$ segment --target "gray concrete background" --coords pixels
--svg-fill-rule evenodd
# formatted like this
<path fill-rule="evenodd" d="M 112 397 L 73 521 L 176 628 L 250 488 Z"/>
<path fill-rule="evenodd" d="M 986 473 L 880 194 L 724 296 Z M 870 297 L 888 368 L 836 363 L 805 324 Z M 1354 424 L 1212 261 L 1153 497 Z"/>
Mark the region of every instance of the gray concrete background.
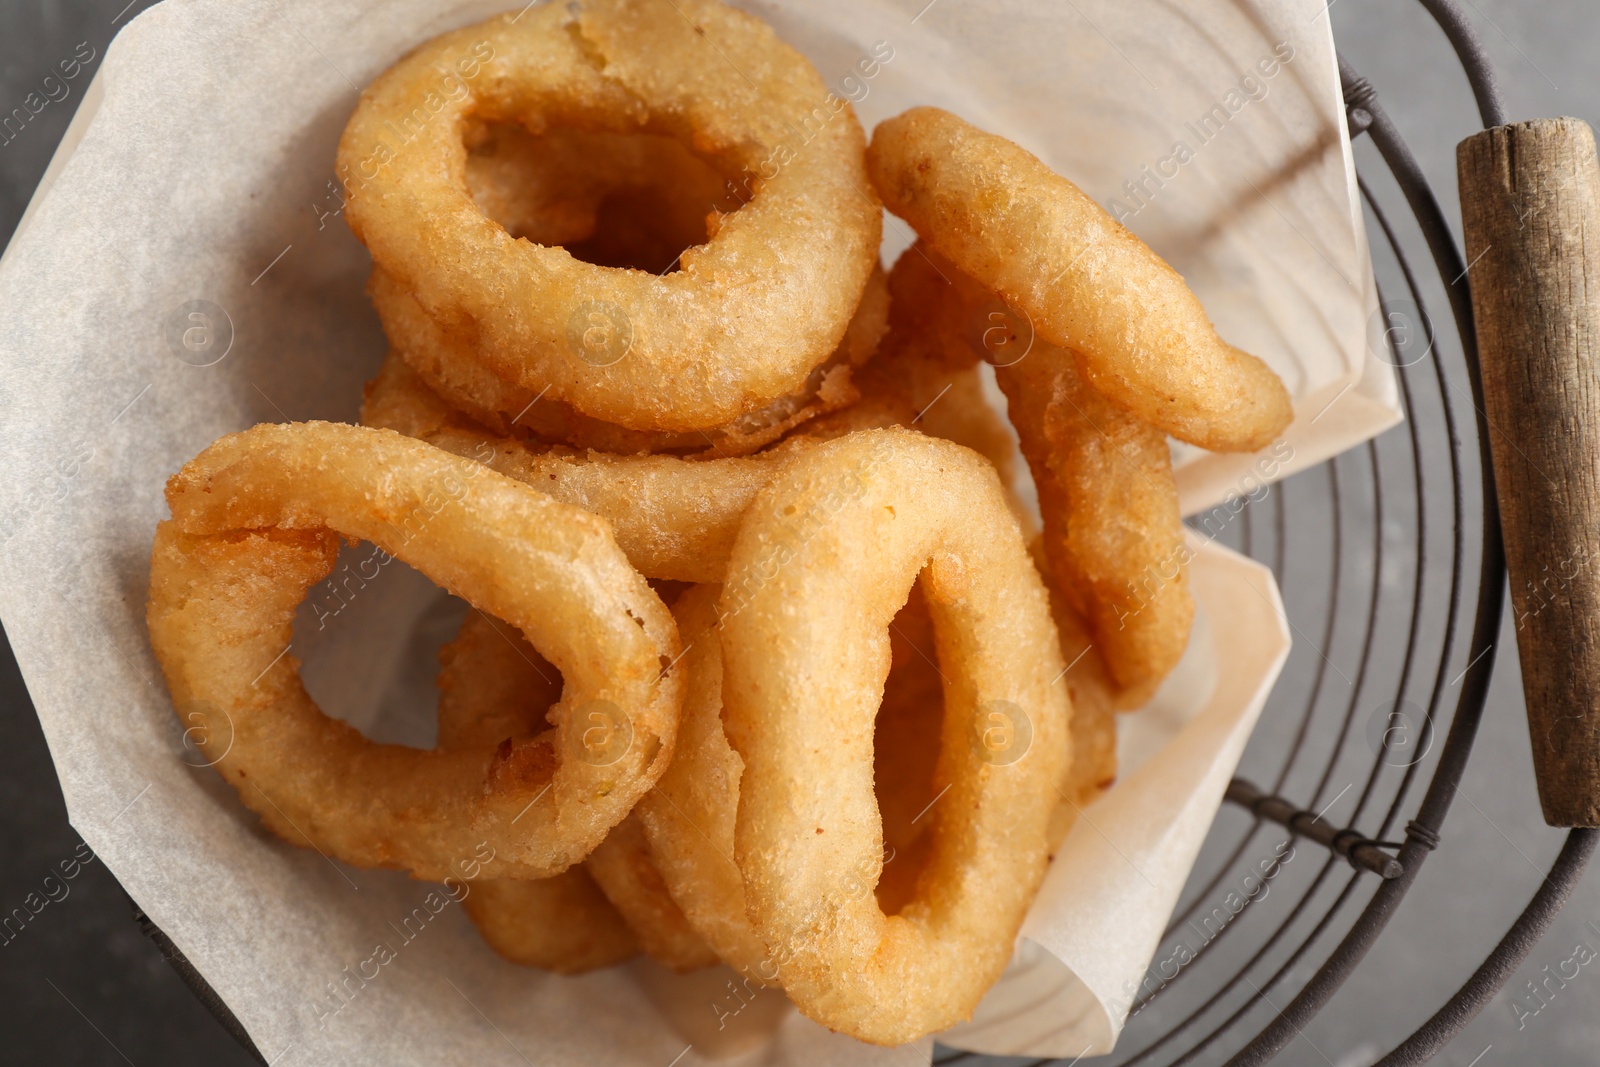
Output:
<path fill-rule="evenodd" d="M 1501 658 L 1472 766 L 1446 828 L 1445 846 L 1430 860 L 1383 941 L 1333 1002 L 1277 1062 L 1312 1067 L 1363 1067 L 1402 1038 L 1447 997 L 1489 950 L 1534 890 L 1562 841 L 1539 818 L 1514 657 Z M 249 1062 L 185 989 L 133 924 L 125 895 L 102 867 L 92 862 L 16 940 L 0 948 L 0 1063 L 221 1064 Z M 1341 49 L 1376 86 L 1425 168 L 1449 215 L 1455 218 L 1454 144 L 1477 126 L 1470 93 L 1442 38 L 1417 5 L 1389 0 L 1335 0 L 1330 13 Z M 1580 940 L 1600 950 L 1600 874 L 1589 878 L 1511 985 L 1437 1061 L 1462 1067 L 1530 1063 L 1559 1067 L 1600 1062 L 1600 963 L 1585 968 L 1533 1017 L 1512 1008 L 1514 990 L 1571 956 Z M 1600 9 L 1590 0 L 1532 3 L 1503 0 L 1467 0 L 1466 6 L 1500 71 L 1512 119 L 1567 113 L 1600 122 Z M 9 912 L 80 844 L 68 825 L 46 748 L 8 652 L 0 657 L 0 715 L 4 716 L 0 762 L 0 906 Z M 10 110 L 84 40 L 100 55 L 116 29 L 148 4 L 123 0 L 0 0 L 0 110 Z M 68 99 L 52 104 L 14 142 L 0 147 L 0 241 L 8 238 L 80 98 L 83 79 Z M 1309 482 L 1285 487 L 1287 506 L 1315 509 L 1320 490 Z M 1316 544 L 1296 544 L 1295 555 L 1321 559 Z M 1358 164 L 1372 173 L 1373 152 L 1358 146 Z M 1284 580 L 1292 601 L 1298 574 L 1291 565 Z M 1274 741 L 1272 724 L 1265 724 L 1259 749 Z M 1407 537 L 1403 515 L 1389 536 Z"/>

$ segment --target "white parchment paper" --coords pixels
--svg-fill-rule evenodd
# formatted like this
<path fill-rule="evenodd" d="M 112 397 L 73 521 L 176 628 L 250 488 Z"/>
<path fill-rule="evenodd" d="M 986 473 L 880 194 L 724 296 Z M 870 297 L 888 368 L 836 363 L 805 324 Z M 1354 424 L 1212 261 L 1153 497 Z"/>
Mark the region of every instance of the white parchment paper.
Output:
<path fill-rule="evenodd" d="M 500 11 L 506 0 L 170 0 L 130 23 L 111 48 L 0 267 L 0 440 L 9 476 L 0 483 L 0 614 L 38 709 L 75 827 L 213 985 L 273 1064 L 693 1064 L 744 1046 L 734 1063 L 905 1063 L 907 1051 L 872 1049 L 754 1003 L 717 1033 L 720 975 L 671 984 L 642 964 L 568 980 L 513 967 L 486 950 L 456 906 L 428 900 L 433 888 L 391 873 L 353 870 L 271 839 L 185 744 L 144 636 L 148 550 L 165 478 L 217 436 L 262 421 L 352 418 L 384 343 L 362 293 L 368 261 L 343 224 L 331 183 L 334 145 L 361 86 L 419 40 Z M 1231 513 L 1225 501 L 1359 442 L 1399 420 L 1393 377 L 1375 355 L 1381 333 L 1322 0 L 1077 0 L 1073 3 L 792 0 L 746 4 L 805 52 L 869 125 L 912 104 L 941 104 L 1029 148 L 1113 210 L 1188 277 L 1226 338 L 1265 357 L 1291 386 L 1298 418 L 1282 442 L 1254 458 L 1179 451 L 1184 505 L 1213 536 Z M 1071 1055 L 1109 1050 L 1288 645 L 1271 574 L 1213 545 L 1202 545 L 1192 571 L 1202 619 L 1178 680 L 1125 726 L 1123 781 L 1085 814 L 1052 869 L 1007 977 L 949 1042 L 984 1051 Z M 417 730 L 418 650 L 439 624 L 435 594 L 396 567 L 303 652 L 308 684 L 332 712 L 397 739 Z M 882 41 L 894 52 L 871 80 L 853 71 Z M 889 259 L 909 236 L 891 219 Z"/>

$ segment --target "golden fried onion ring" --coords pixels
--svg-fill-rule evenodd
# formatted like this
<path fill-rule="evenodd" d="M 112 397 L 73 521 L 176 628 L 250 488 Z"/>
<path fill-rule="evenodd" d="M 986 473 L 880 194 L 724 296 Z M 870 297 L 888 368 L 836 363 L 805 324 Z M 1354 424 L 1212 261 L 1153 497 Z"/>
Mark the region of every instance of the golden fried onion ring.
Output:
<path fill-rule="evenodd" d="M 449 325 L 436 320 L 390 273 L 376 267 L 367 290 L 395 353 L 416 371 L 426 385 L 454 408 L 502 436 L 535 438 L 618 454 L 653 453 L 731 457 L 754 453 L 811 419 L 846 406 L 860 397 L 851 373 L 872 357 L 887 326 L 888 292 L 883 272 L 875 266 L 841 343 L 832 357 L 812 369 L 800 388 L 726 424 L 692 432 L 632 430 L 583 415 L 567 403 L 550 399 L 543 389 L 535 390 L 501 379 L 473 357 L 479 340 L 476 326 L 469 321 Z"/>
<path fill-rule="evenodd" d="M 861 432 L 817 447 L 792 461 L 760 496 L 739 533 L 721 599 L 725 729 L 742 762 L 735 858 L 744 877 L 748 916 L 776 961 L 784 988 L 803 1013 L 823 1024 L 871 1043 L 897 1044 L 965 1019 L 1010 959 L 1013 940 L 1045 870 L 1054 790 L 1069 762 L 1068 703 L 1058 641 L 1045 593 L 992 467 L 966 448 L 901 430 Z M 885 916 L 870 891 L 883 865 L 883 831 L 873 793 L 872 727 L 889 664 L 887 627 L 921 572 L 946 686 L 937 776 L 948 788 L 932 811 L 930 854 L 911 901 L 895 916 Z"/>
<path fill-rule="evenodd" d="M 1036 341 L 1035 356 L 997 371 L 997 380 L 1009 403 L 1009 412 L 1035 480 L 1044 524 L 1044 545 L 1058 587 L 1075 610 L 1088 621 L 1126 707 L 1144 703 L 1181 658 L 1189 640 L 1195 608 L 1187 579 L 1187 556 L 1169 447 L 1164 434 L 1115 406 L 1081 380 L 1068 353 Z"/>
<path fill-rule="evenodd" d="M 777 983 L 778 967 L 747 918 L 742 877 L 733 859 L 736 815 L 743 761 L 728 743 L 722 724 L 722 665 L 717 608 L 721 586 L 704 584 L 687 591 L 672 607 L 683 640 L 686 695 L 673 764 L 633 812 L 646 831 L 657 869 L 692 925 L 743 980 L 758 986 Z M 926 850 L 920 832 L 932 824 L 918 819 L 934 797 L 933 772 L 939 744 L 938 723 L 943 704 L 929 615 L 917 588 L 890 627 L 892 661 L 875 727 L 874 786 L 884 821 L 885 862 L 875 890 L 886 913 L 895 914 L 912 895 Z"/>
<path fill-rule="evenodd" d="M 1126 708 L 1142 704 L 1177 663 L 1188 643 L 1195 608 L 1187 583 L 1187 559 L 1176 486 L 1166 436 L 1083 383 L 1073 355 L 1041 339 L 1016 336 L 1016 317 L 999 311 L 998 297 L 931 249 L 917 244 L 894 265 L 891 284 L 895 295 L 897 340 L 880 359 L 878 372 L 902 378 L 907 356 L 922 352 L 924 367 L 975 363 L 986 341 L 1008 355 L 994 371 L 1037 489 L 1053 585 L 1089 623 Z M 943 406 L 941 401 L 930 406 L 923 423 Z M 912 317 L 914 325 L 901 330 L 900 316 Z M 954 371 L 933 376 L 954 379 Z"/>
<path fill-rule="evenodd" d="M 668 668 L 679 651 L 676 627 L 665 607 L 618 548 L 605 521 L 456 456 L 393 432 L 325 423 L 259 426 L 214 442 L 167 483 L 172 518 L 157 527 L 147 617 L 153 645 L 180 717 L 202 724 L 219 749 L 216 768 L 274 833 L 355 865 L 404 868 L 423 879 L 444 880 L 481 843 L 494 848 L 497 875 L 529 878 L 555 874 L 588 854 L 669 764 L 682 695 L 681 679 Z M 556 728 L 527 743 L 440 752 L 377 744 L 321 712 L 305 692 L 289 650 L 293 612 L 308 588 L 331 570 L 340 534 L 373 542 L 479 608 L 519 628 L 567 680 Z M 614 729 L 603 739 L 593 734 L 590 713 L 601 713 Z"/>
<path fill-rule="evenodd" d="M 557 129 L 536 137 L 517 124 L 493 124 L 468 135 L 467 183 L 478 206 L 512 236 L 547 245 L 561 245 L 586 262 L 665 273 L 685 248 L 706 241 L 708 219 L 738 207 L 719 175 L 671 137 L 643 134 L 613 134 Z M 535 438 L 622 454 L 642 452 L 734 456 L 756 451 L 808 420 L 857 400 L 850 372 L 872 356 L 887 326 L 888 294 L 884 272 L 875 265 L 838 350 L 810 372 L 802 388 L 726 425 L 689 433 L 632 430 L 583 415 L 569 405 L 500 379 L 462 349 L 478 344 L 477 323 L 461 315 L 439 322 L 381 266 L 374 269 L 368 291 L 394 349 L 451 405 L 502 436 Z"/>
<path fill-rule="evenodd" d="M 881 234 L 881 213 L 864 175 L 863 133 L 848 103 L 830 93 L 812 66 L 760 20 L 710 0 L 589 0 L 580 7 L 552 5 L 507 14 L 436 38 L 408 54 L 367 88 L 341 139 L 337 170 L 347 190 L 346 219 L 375 259 L 436 317 L 466 316 L 479 329 L 475 357 L 501 378 L 569 404 L 586 415 L 633 429 L 687 431 L 722 425 L 793 391 L 838 347 L 875 262 Z M 665 134 L 691 146 L 727 174 L 753 175 L 754 195 L 737 210 L 718 218 L 708 243 L 684 251 L 679 271 L 662 276 L 583 263 L 562 249 L 515 240 L 478 208 L 467 185 L 464 125 L 470 119 L 611 132 Z"/>
<path fill-rule="evenodd" d="M 498 438 L 450 409 L 407 365 L 391 354 L 368 388 L 361 421 L 419 438 L 460 456 L 474 458 L 557 499 L 598 514 L 610 522 L 616 539 L 636 568 L 647 577 L 700 583 L 721 581 L 742 517 L 757 493 L 786 461 L 823 437 L 894 423 L 902 414 L 900 407 L 862 404 L 813 421 L 802 434 L 755 456 L 694 460 L 671 456 L 617 455 Z"/>
<path fill-rule="evenodd" d="M 727 742 L 722 723 L 722 654 L 716 625 L 719 585 L 700 585 L 683 594 L 672 607 L 686 651 L 682 663 L 686 691 L 675 758 L 672 765 L 636 808 L 665 884 L 691 924 L 727 965 L 758 985 L 772 984 L 777 977 L 765 945 L 747 919 L 742 877 L 734 861 L 734 830 L 743 762 Z"/>
<path fill-rule="evenodd" d="M 1057 789 L 1057 807 L 1051 818 L 1049 837 L 1052 850 L 1057 850 L 1079 815 L 1114 784 L 1117 772 L 1117 691 L 1099 649 L 1093 645 L 1090 630 L 1078 614 L 1056 596 L 1052 596 L 1052 614 L 1060 635 L 1062 657 L 1068 664 L 1066 681 L 1072 705 L 1071 729 L 1072 759 L 1068 772 Z"/>
<path fill-rule="evenodd" d="M 982 131 L 940 108 L 917 107 L 878 125 L 868 151 L 868 171 L 889 209 L 910 223 L 923 240 L 1027 316 L 1040 337 L 1077 354 L 1082 378 L 1122 407 L 1174 437 L 1216 451 L 1252 451 L 1268 445 L 1290 422 L 1293 412 L 1283 383 L 1262 361 L 1220 340 L 1196 297 L 1170 266 L 1077 188 L 1013 142 Z"/>
<path fill-rule="evenodd" d="M 490 948 L 515 963 L 572 975 L 611 966 L 634 955 L 638 946 L 627 924 L 581 864 L 545 879 L 481 879 L 471 882 L 462 902 L 466 912 Z M 537 734 L 549 708 L 561 699 L 561 675 L 513 630 L 476 612 L 465 619 L 456 638 L 440 650 L 437 748 L 449 751 L 520 740 Z"/>
<path fill-rule="evenodd" d="M 647 832 L 654 863 L 691 924 L 743 981 L 758 986 L 778 983 L 779 967 L 747 919 L 742 876 L 733 860 L 736 815 L 743 762 L 727 741 L 722 722 L 722 660 L 715 605 L 722 587 L 707 585 L 688 590 L 672 607 L 684 646 L 685 700 L 673 764 L 634 810 Z M 890 626 L 891 662 L 874 728 L 874 788 L 883 823 L 885 860 L 874 891 L 884 914 L 898 914 L 912 898 L 929 850 L 930 804 L 939 794 L 935 776 L 944 699 L 931 619 L 918 585 Z M 1112 785 L 1116 776 L 1116 692 L 1085 625 L 1072 610 L 1052 597 L 1052 613 L 1058 625 L 1071 707 L 1072 759 L 1056 789 L 1048 834 L 1049 848 L 1057 849 L 1080 813 Z"/>
<path fill-rule="evenodd" d="M 650 856 L 639 821 L 630 813 L 581 864 L 545 880 L 485 880 L 474 883 L 466 899 L 468 914 L 492 948 L 514 962 L 574 974 L 620 962 L 641 947 L 663 965 L 682 972 L 716 963 L 716 956 L 693 930 L 671 898 Z M 536 736 L 550 707 L 561 699 L 561 675 L 524 638 L 481 614 L 468 615 L 455 639 L 440 652 L 439 748 L 449 749 Z"/>
<path fill-rule="evenodd" d="M 683 973 L 716 964 L 719 957 L 693 927 L 671 894 L 659 868 L 636 811 L 616 827 L 585 861 L 585 867 L 614 906 L 621 912 L 646 953 L 655 961 L 672 970 Z"/>
<path fill-rule="evenodd" d="M 488 879 L 471 882 L 462 904 L 481 937 L 494 952 L 513 963 L 563 974 L 578 974 L 612 966 L 634 956 L 639 948 L 631 931 L 582 865 L 545 879 Z"/>
<path fill-rule="evenodd" d="M 980 349 L 970 342 L 968 327 L 976 311 L 960 301 L 943 275 L 952 271 L 948 264 L 936 266 L 932 255 L 919 243 L 900 257 L 889 275 L 887 287 L 890 294 L 889 329 L 878 356 L 857 376 L 863 395 L 876 399 L 897 395 L 907 407 L 903 423 L 924 432 L 968 447 L 990 459 L 1005 486 L 1014 484 L 1015 449 L 1011 430 L 985 397 L 978 367 Z"/>

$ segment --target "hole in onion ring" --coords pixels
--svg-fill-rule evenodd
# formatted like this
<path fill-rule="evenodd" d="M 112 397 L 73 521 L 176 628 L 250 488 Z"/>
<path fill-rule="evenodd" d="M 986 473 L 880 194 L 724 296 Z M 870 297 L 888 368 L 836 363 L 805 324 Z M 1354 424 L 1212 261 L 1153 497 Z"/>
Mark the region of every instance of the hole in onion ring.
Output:
<path fill-rule="evenodd" d="M 329 714 L 352 725 L 370 740 L 425 750 L 461 745 L 439 735 L 437 676 L 441 650 L 455 638 L 472 608 L 462 600 L 446 593 L 413 568 L 393 558 L 377 569 L 382 555 L 369 544 L 344 545 L 331 576 L 314 588 L 295 615 L 293 648 L 302 660 L 301 675 L 308 692 Z M 578 720 L 588 724 L 570 755 L 597 768 L 613 764 L 626 755 L 633 742 L 632 722 L 615 703 L 596 699 L 573 710 Z M 563 675 L 503 620 L 483 619 L 525 663 L 517 704 L 511 709 L 525 719 L 525 708 L 536 707 L 539 720 L 555 725 L 546 712 L 560 701 Z M 194 726 L 182 738 L 186 762 L 202 767 L 216 762 L 202 751 L 218 730 Z M 520 719 L 507 719 L 496 740 L 527 733 Z"/>
<path fill-rule="evenodd" d="M 914 896 L 917 880 L 928 857 L 938 791 L 934 775 L 940 744 L 940 728 L 944 705 L 941 675 L 931 622 L 919 583 L 889 627 L 891 664 L 874 728 L 874 790 L 883 824 L 884 864 L 874 887 L 880 907 L 886 915 L 896 915 Z"/>
<path fill-rule="evenodd" d="M 653 134 L 623 134 L 554 127 L 536 135 L 514 122 L 481 122 L 468 129 L 467 183 L 480 210 L 513 237 L 544 245 L 561 246 L 579 260 L 600 266 L 637 269 L 659 275 L 677 271 L 682 253 L 709 240 L 709 219 L 738 209 L 740 203 L 729 191 L 729 182 L 717 168 L 670 137 Z"/>
<path fill-rule="evenodd" d="M 331 575 L 312 590 L 296 614 L 293 646 L 302 656 L 302 679 L 315 701 L 374 741 L 430 751 L 440 743 L 437 689 L 434 683 L 441 649 L 456 635 L 471 606 L 439 589 L 421 573 L 368 544 L 345 545 Z M 626 756 L 635 741 L 631 718 L 613 701 L 598 699 L 582 703 L 568 712 L 583 728 L 569 746 L 569 757 L 595 767 L 611 766 Z M 527 662 L 519 703 L 506 713 L 537 705 L 539 718 L 554 727 L 563 685 L 563 675 L 504 621 L 485 617 L 484 622 Z M 497 740 L 523 736 L 525 724 L 509 719 L 498 730 Z M 444 747 L 461 747 L 446 736 Z M 205 757 L 199 752 L 190 759 L 197 762 Z M 642 629 L 645 620 L 633 618 Z"/>
<path fill-rule="evenodd" d="M 330 576 L 312 587 L 295 614 L 291 653 L 301 660 L 301 676 L 307 692 L 331 716 L 347 722 L 370 740 L 427 750 L 436 747 L 437 693 L 433 680 L 438 669 L 437 650 L 454 636 L 469 606 L 447 593 L 409 565 L 386 555 L 367 542 L 343 545 Z"/>
<path fill-rule="evenodd" d="M 167 483 L 172 518 L 159 525 L 152 553 L 149 628 L 180 717 L 223 709 L 235 724 L 235 742 L 216 768 L 275 834 L 351 864 L 403 868 L 426 880 L 454 874 L 462 843 L 470 836 L 495 850 L 499 877 L 546 878 L 586 855 L 657 780 L 669 757 L 683 688 L 674 674 L 657 674 L 657 657 L 680 652 L 672 617 L 621 552 L 604 521 L 448 453 L 389 431 L 317 422 L 263 425 L 216 441 Z M 563 670 L 562 702 L 549 738 L 441 752 L 378 744 L 321 711 L 303 687 L 291 627 L 298 605 L 334 572 L 339 541 L 369 541 L 514 626 Z M 602 697 L 628 709 L 634 736 L 621 757 L 603 766 L 563 757 L 555 741 L 571 742 L 590 725 L 571 710 Z M 495 561 L 518 581 L 493 582 L 494 566 L 462 563 L 472 556 Z M 643 633 L 626 621 L 629 610 L 651 624 Z"/>

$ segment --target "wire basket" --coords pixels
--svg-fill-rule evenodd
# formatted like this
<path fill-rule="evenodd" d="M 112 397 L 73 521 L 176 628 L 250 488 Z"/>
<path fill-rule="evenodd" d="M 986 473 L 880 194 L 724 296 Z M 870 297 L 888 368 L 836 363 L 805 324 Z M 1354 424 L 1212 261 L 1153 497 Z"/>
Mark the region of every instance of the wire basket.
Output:
<path fill-rule="evenodd" d="M 1432 192 L 1372 86 L 1340 58 L 1350 136 L 1369 138 L 1389 170 L 1402 203 L 1359 178 L 1378 256 L 1390 256 L 1405 287 L 1378 293 L 1406 414 L 1405 426 L 1278 485 L 1245 506 L 1218 539 L 1271 566 L 1285 596 L 1297 646 L 1227 797 L 1247 818 L 1220 817 L 1212 829 L 1115 1053 L 1103 1061 L 1116 1067 L 1222 1061 L 1240 1066 L 1267 1063 L 1290 1043 L 1350 976 L 1387 925 L 1435 847 L 1472 751 L 1489 684 L 1504 605 L 1505 563 L 1467 266 Z M 1597 830 L 1574 829 L 1535 895 L 1486 960 L 1442 1007 L 1378 1063 L 1386 1067 L 1425 1063 L 1470 1021 L 1521 964 L 1562 906 L 1595 847 Z M 1453 0 L 1419 0 L 1442 27 L 1468 75 L 1485 128 L 1505 124 L 1490 62 Z M 265 1063 L 232 1013 L 170 941 L 140 913 L 138 920 L 191 989 L 248 1051 Z M 1419 250 L 1439 274 L 1450 304 L 1448 320 L 1431 317 L 1418 277 Z M 1261 918 L 1260 893 L 1246 893 L 1238 910 L 1216 904 L 1252 880 L 1280 891 L 1276 922 Z M 940 1047 L 935 1064 L 977 1064 L 984 1058 Z M 1323 816 L 1349 795 L 1355 809 L 1336 826 Z M 1327 653 L 1354 649 L 1354 675 L 1341 671 Z"/>

